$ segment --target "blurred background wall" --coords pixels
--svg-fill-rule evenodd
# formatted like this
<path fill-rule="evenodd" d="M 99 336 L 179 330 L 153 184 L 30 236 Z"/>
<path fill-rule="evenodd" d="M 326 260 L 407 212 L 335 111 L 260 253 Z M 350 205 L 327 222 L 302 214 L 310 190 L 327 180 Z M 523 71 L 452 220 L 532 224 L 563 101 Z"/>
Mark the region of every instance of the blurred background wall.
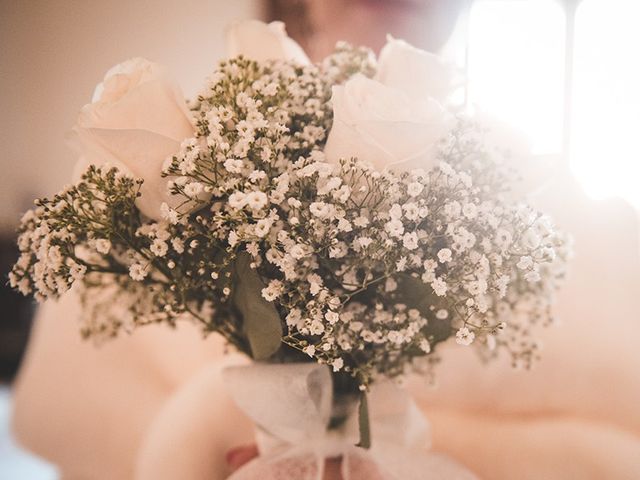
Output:
<path fill-rule="evenodd" d="M 94 88 L 111 66 L 133 56 L 140 56 L 167 65 L 188 96 L 196 91 L 224 51 L 223 38 L 224 27 L 232 20 L 262 16 L 262 2 L 249 0 L 215 1 L 189 0 L 120 0 L 98 1 L 72 0 L 0 0 L 0 231 L 10 232 L 14 229 L 20 214 L 28 208 L 36 196 L 52 194 L 69 181 L 75 157 L 65 141 L 65 135 L 74 123 L 80 107 L 90 101 Z"/>

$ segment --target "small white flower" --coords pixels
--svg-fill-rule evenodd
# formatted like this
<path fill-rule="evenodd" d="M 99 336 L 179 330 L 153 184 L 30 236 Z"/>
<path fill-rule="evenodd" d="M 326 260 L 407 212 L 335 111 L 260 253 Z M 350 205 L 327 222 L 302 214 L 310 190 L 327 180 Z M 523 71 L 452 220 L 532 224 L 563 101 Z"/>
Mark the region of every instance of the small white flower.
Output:
<path fill-rule="evenodd" d="M 242 170 L 243 165 L 243 161 L 238 159 L 227 159 L 224 163 L 224 167 L 228 172 L 237 174 L 241 172 Z"/>
<path fill-rule="evenodd" d="M 431 352 L 431 346 L 428 340 L 424 339 L 420 341 L 419 347 L 423 352 L 427 354 Z"/>
<path fill-rule="evenodd" d="M 80 279 L 85 275 L 87 268 L 85 265 L 78 264 L 74 262 L 69 271 L 70 275 L 74 280 L 78 280 Z"/>
<path fill-rule="evenodd" d="M 402 209 L 400 205 L 398 204 L 393 204 L 389 211 L 389 215 L 391 219 L 395 220 L 399 220 L 402 216 Z"/>
<path fill-rule="evenodd" d="M 258 221 L 254 228 L 254 234 L 259 237 L 263 237 L 268 234 L 272 226 L 272 222 L 271 218 L 266 218 Z"/>
<path fill-rule="evenodd" d="M 537 270 L 533 270 L 528 272 L 523 277 L 529 282 L 533 283 L 537 282 L 541 280 L 541 276 Z"/>
<path fill-rule="evenodd" d="M 308 251 L 307 247 L 301 244 L 297 244 L 293 246 L 290 248 L 289 253 L 294 259 L 299 259 L 303 258 L 308 255 Z"/>
<path fill-rule="evenodd" d="M 309 330 L 312 335 L 320 335 L 324 332 L 325 328 L 323 323 L 319 320 L 318 319 L 314 319 L 309 326 Z"/>
<path fill-rule="evenodd" d="M 314 202 L 310 204 L 309 209 L 312 215 L 322 219 L 327 218 L 329 215 L 331 210 L 330 205 L 324 202 Z"/>
<path fill-rule="evenodd" d="M 396 262 L 396 270 L 399 272 L 401 272 L 405 270 L 407 265 L 407 258 L 403 256 Z"/>
<path fill-rule="evenodd" d="M 152 243 L 150 247 L 151 252 L 157 257 L 161 257 L 165 256 L 168 250 L 168 246 L 166 242 L 158 238 L 156 238 Z"/>
<path fill-rule="evenodd" d="M 475 339 L 475 334 L 466 327 L 462 327 L 457 331 L 456 336 L 456 343 L 466 346 L 470 345 Z"/>
<path fill-rule="evenodd" d="M 464 172 L 459 172 L 458 174 L 458 178 L 463 185 L 468 188 L 471 188 L 472 184 L 472 178 L 468 173 Z"/>
<path fill-rule="evenodd" d="M 166 220 L 170 223 L 174 225 L 178 223 L 179 219 L 179 215 L 177 211 L 173 209 L 165 202 L 163 202 L 160 207 L 161 217 Z"/>
<path fill-rule="evenodd" d="M 339 319 L 339 314 L 335 312 L 331 311 L 328 311 L 325 315 L 325 319 L 330 323 L 328 324 L 334 325 Z"/>
<path fill-rule="evenodd" d="M 404 214 L 406 218 L 413 221 L 417 220 L 421 217 L 420 213 L 421 213 L 420 209 L 417 204 L 411 202 L 403 205 L 402 207 Z"/>
<path fill-rule="evenodd" d="M 418 237 L 416 232 L 410 232 L 412 233 L 408 233 L 404 234 L 403 239 L 403 245 L 406 249 L 410 250 L 414 250 L 418 248 Z"/>
<path fill-rule="evenodd" d="M 333 361 L 331 364 L 333 368 L 333 371 L 336 372 L 340 371 L 343 367 L 344 366 L 344 362 L 342 358 L 338 358 L 334 360 Z"/>
<path fill-rule="evenodd" d="M 339 177 L 330 177 L 325 184 L 321 187 L 319 187 L 317 193 L 320 195 L 325 195 L 333 190 L 337 189 L 341 184 L 343 180 Z"/>
<path fill-rule="evenodd" d="M 392 292 L 396 290 L 398 286 L 397 282 L 391 277 L 390 277 L 386 279 L 385 284 L 385 292 Z"/>
<path fill-rule="evenodd" d="M 287 201 L 288 205 L 294 208 L 300 208 L 302 204 L 298 199 L 291 197 L 287 199 Z"/>
<path fill-rule="evenodd" d="M 414 197 L 418 196 L 423 190 L 424 189 L 424 185 L 418 182 L 411 182 L 407 187 L 407 192 L 409 196 Z"/>
<path fill-rule="evenodd" d="M 477 207 L 475 204 L 471 203 L 467 203 L 463 205 L 462 209 L 462 213 L 466 218 L 470 219 L 474 219 L 477 215 Z"/>
<path fill-rule="evenodd" d="M 252 191 L 246 195 L 246 204 L 254 211 L 262 209 L 266 205 L 268 201 L 267 195 L 261 191 Z"/>
<path fill-rule="evenodd" d="M 486 293 L 488 286 L 486 280 L 482 279 L 480 279 L 469 282 L 465 285 L 467 290 L 470 294 L 475 296 L 480 295 Z"/>
<path fill-rule="evenodd" d="M 461 212 L 461 206 L 459 202 L 455 201 L 447 203 L 444 207 L 444 211 L 445 215 L 451 219 L 456 219 L 460 216 Z"/>
<path fill-rule="evenodd" d="M 249 180 L 254 183 L 262 179 L 266 178 L 267 175 L 265 171 L 259 170 L 253 170 L 249 175 Z"/>
<path fill-rule="evenodd" d="M 349 323 L 349 329 L 354 332 L 359 332 L 363 329 L 364 325 L 362 322 L 358 321 L 353 321 Z"/>
<path fill-rule="evenodd" d="M 432 282 L 431 283 L 431 287 L 433 288 L 434 292 L 437 296 L 443 296 L 446 294 L 448 287 L 445 281 L 441 278 L 437 278 Z"/>
<path fill-rule="evenodd" d="M 523 234 L 522 240 L 525 246 L 530 249 L 537 249 L 540 245 L 542 241 L 541 237 L 537 233 L 531 229 L 529 229 Z"/>
<path fill-rule="evenodd" d="M 399 219 L 393 219 L 385 224 L 385 229 L 391 237 L 399 238 L 403 235 L 404 231 L 404 225 Z"/>
<path fill-rule="evenodd" d="M 339 242 L 334 245 L 332 245 L 329 249 L 329 257 L 332 258 L 341 258 L 345 256 L 348 252 L 348 246 L 343 242 Z"/>
<path fill-rule="evenodd" d="M 289 313 L 286 318 L 286 322 L 288 326 L 299 329 L 302 325 L 302 321 L 301 312 L 298 308 L 293 308 Z"/>
<path fill-rule="evenodd" d="M 246 248 L 247 252 L 251 254 L 254 258 L 258 256 L 260 251 L 258 242 L 252 242 L 248 244 L 247 243 Z"/>
<path fill-rule="evenodd" d="M 304 347 L 302 351 L 309 356 L 312 357 L 316 354 L 315 353 L 316 350 L 314 345 L 309 345 L 306 347 Z"/>
<path fill-rule="evenodd" d="M 314 273 L 315 274 L 310 274 L 307 278 L 308 283 L 309 281 L 310 289 L 310 293 L 315 296 L 319 293 L 322 287 L 322 279 L 319 275 Z"/>
<path fill-rule="evenodd" d="M 269 302 L 273 302 L 282 292 L 283 286 L 281 281 L 277 280 L 271 280 L 268 286 L 262 289 L 261 293 L 263 298 Z"/>
<path fill-rule="evenodd" d="M 246 196 L 243 192 L 237 191 L 229 196 L 228 202 L 229 206 L 235 209 L 242 209 L 246 204 Z"/>
<path fill-rule="evenodd" d="M 542 250 L 542 255 L 546 260 L 550 262 L 554 261 L 556 257 L 556 253 L 554 249 L 550 247 L 547 247 Z"/>
<path fill-rule="evenodd" d="M 370 223 L 368 219 L 367 218 L 363 216 L 359 216 L 353 220 L 353 223 L 357 226 L 361 228 L 365 227 Z"/>
<path fill-rule="evenodd" d="M 133 263 L 129 268 L 129 274 L 131 278 L 135 281 L 142 281 L 148 275 L 148 271 L 146 267 L 139 263 Z"/>
<path fill-rule="evenodd" d="M 423 266 L 426 272 L 434 272 L 438 265 L 436 261 L 432 259 L 428 259 L 423 262 Z"/>
<path fill-rule="evenodd" d="M 98 239 L 97 241 L 96 239 L 95 247 L 97 252 L 103 254 L 108 254 L 111 249 L 111 243 L 109 240 L 105 239 Z"/>
<path fill-rule="evenodd" d="M 343 185 L 332 193 L 333 198 L 334 198 L 338 201 L 344 203 L 348 200 L 351 194 L 351 189 L 347 185 Z"/>
<path fill-rule="evenodd" d="M 198 182 L 192 182 L 185 185 L 184 189 L 184 193 L 190 197 L 194 197 L 198 195 L 204 190 L 204 186 L 202 183 Z"/>
<path fill-rule="evenodd" d="M 172 246 L 176 253 L 181 254 L 184 252 L 184 243 L 181 239 L 177 238 L 173 238 L 171 241 Z"/>
<path fill-rule="evenodd" d="M 440 161 L 439 167 L 440 171 L 446 175 L 453 176 L 454 176 L 456 172 L 455 171 L 451 165 L 446 162 L 442 161 L 441 163 Z"/>
<path fill-rule="evenodd" d="M 228 242 L 230 246 L 234 246 L 238 243 L 239 239 L 239 238 L 238 234 L 234 231 L 233 230 L 229 233 L 228 238 Z"/>
<path fill-rule="evenodd" d="M 363 236 L 359 237 L 354 240 L 354 245 L 358 250 L 362 249 L 366 249 L 373 241 L 373 239 L 369 237 Z"/>
<path fill-rule="evenodd" d="M 448 248 L 442 248 L 444 249 L 440 249 L 437 255 L 438 259 L 441 263 L 445 263 L 451 261 L 452 257 L 452 251 Z"/>
<path fill-rule="evenodd" d="M 350 222 L 344 218 L 340 218 L 338 222 L 337 229 L 343 232 L 348 232 L 352 231 L 352 226 Z"/>
<path fill-rule="evenodd" d="M 510 232 L 501 228 L 497 230 L 495 237 L 495 242 L 497 246 L 503 250 L 507 249 L 511 245 L 512 241 L 512 236 Z"/>
<path fill-rule="evenodd" d="M 277 191 L 273 191 L 270 195 L 269 197 L 271 202 L 274 204 L 278 205 L 283 202 L 285 197 L 284 193 Z"/>
<path fill-rule="evenodd" d="M 525 255 L 526 256 L 521 256 L 517 264 L 517 267 L 522 270 L 526 270 L 532 268 L 534 264 L 532 257 Z"/>

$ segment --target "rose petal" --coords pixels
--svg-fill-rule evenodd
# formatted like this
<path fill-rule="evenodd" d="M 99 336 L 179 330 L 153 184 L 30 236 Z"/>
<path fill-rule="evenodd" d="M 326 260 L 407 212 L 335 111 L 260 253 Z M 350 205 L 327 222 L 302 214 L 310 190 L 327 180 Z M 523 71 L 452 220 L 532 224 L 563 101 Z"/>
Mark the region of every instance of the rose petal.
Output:
<path fill-rule="evenodd" d="M 301 64 L 310 64 L 309 59 L 301 47 L 286 34 L 284 23 L 275 21 L 268 24 L 257 20 L 249 20 L 233 23 L 227 31 L 227 49 L 230 57 L 241 55 L 259 62 L 271 60 L 288 60 L 297 62 Z"/>
<path fill-rule="evenodd" d="M 185 201 L 182 197 L 170 195 L 167 190 L 168 179 L 161 177 L 162 166 L 166 158 L 176 153 L 180 147 L 180 143 L 167 137 L 143 130 L 119 130 L 92 128 L 78 131 L 85 155 L 82 159 L 88 164 L 101 165 L 107 163 L 112 165 L 135 177 L 145 179 L 141 189 L 142 196 L 135 203 L 144 215 L 156 220 L 161 220 L 160 205 L 164 202 L 175 208 Z"/>

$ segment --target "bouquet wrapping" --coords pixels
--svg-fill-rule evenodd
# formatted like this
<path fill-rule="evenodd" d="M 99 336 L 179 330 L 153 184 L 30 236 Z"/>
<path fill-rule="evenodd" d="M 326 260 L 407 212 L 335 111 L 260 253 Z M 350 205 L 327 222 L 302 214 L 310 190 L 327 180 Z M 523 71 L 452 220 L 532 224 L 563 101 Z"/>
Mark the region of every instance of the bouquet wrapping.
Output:
<path fill-rule="evenodd" d="M 370 450 L 359 448 L 358 402 L 353 398 L 334 399 L 334 390 L 329 369 L 307 363 L 282 365 L 258 365 L 228 368 L 224 374 L 231 394 L 238 405 L 258 426 L 258 442 L 260 456 L 231 476 L 233 480 L 294 478 L 300 480 L 322 480 L 324 472 L 325 459 L 341 459 L 342 478 L 346 480 L 368 479 L 372 480 L 413 479 L 471 480 L 477 477 L 444 456 L 426 451 L 430 443 L 428 423 L 406 392 L 391 382 L 377 382 L 368 394 L 369 423 L 373 440 Z"/>

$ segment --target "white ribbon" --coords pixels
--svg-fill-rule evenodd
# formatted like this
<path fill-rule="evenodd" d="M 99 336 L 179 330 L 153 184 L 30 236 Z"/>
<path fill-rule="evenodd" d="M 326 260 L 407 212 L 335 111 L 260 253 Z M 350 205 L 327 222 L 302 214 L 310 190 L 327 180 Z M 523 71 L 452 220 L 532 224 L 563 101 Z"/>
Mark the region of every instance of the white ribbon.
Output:
<path fill-rule="evenodd" d="M 223 374 L 232 397 L 237 404 L 258 426 L 259 432 L 257 439 L 260 455 L 231 476 L 229 480 L 322 480 L 324 473 L 325 459 L 341 457 L 342 479 L 347 480 L 472 480 L 478 479 L 465 468 L 442 455 L 427 451 L 430 445 L 428 423 L 409 396 L 390 382 L 376 383 L 368 395 L 372 447 L 367 450 L 355 446 L 359 438 L 356 409 L 348 413 L 347 419 L 338 431 L 327 428 L 332 413 L 333 391 L 331 376 L 328 367 L 309 363 L 279 365 L 261 364 L 227 368 Z"/>

